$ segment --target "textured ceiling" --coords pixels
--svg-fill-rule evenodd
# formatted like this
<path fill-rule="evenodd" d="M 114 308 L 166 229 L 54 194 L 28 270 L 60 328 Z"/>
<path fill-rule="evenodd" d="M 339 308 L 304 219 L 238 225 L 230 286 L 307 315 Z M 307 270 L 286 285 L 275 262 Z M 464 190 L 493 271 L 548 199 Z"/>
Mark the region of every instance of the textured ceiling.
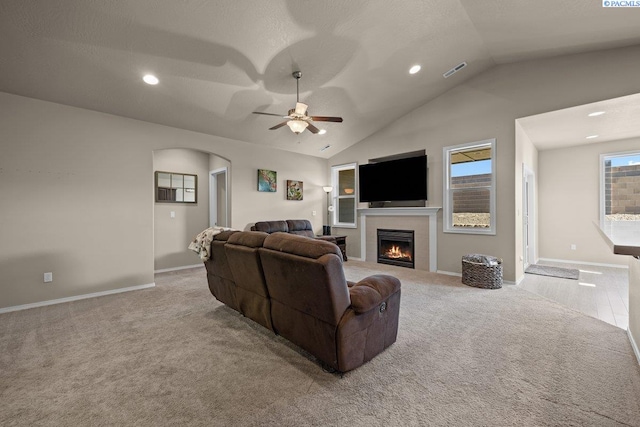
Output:
<path fill-rule="evenodd" d="M 600 1 L 512 0 L 481 1 L 473 0 L 272 0 L 268 1 L 244 0 L 1 0 L 0 5 L 0 91 L 1 91 L 321 157 L 331 156 L 357 142 L 465 80 L 497 64 L 536 58 L 640 43 L 640 10 L 602 8 Z M 309 105 L 310 115 L 343 116 L 344 123 L 315 123 L 328 131 L 326 135 L 294 134 L 286 127 L 273 131 L 266 130 L 280 121 L 277 117 L 253 115 L 252 110 L 283 114 L 295 106 L 295 81 L 290 73 L 301 69 L 300 99 Z M 469 66 L 446 80 L 441 74 L 464 60 Z M 144 73 L 155 73 L 161 84 L 151 87 L 140 81 Z M 422 64 L 422 71 L 414 76 L 407 73 L 412 64 Z M 322 152 L 318 151 L 328 144 L 331 148 Z"/>
<path fill-rule="evenodd" d="M 548 150 L 588 144 L 640 137 L 640 94 L 636 94 L 579 106 L 518 119 L 518 121 L 527 135 L 538 150 Z M 604 112 L 604 114 L 591 117 L 588 115 L 595 112 Z M 587 137 L 596 135 L 597 137 L 587 139 Z"/>

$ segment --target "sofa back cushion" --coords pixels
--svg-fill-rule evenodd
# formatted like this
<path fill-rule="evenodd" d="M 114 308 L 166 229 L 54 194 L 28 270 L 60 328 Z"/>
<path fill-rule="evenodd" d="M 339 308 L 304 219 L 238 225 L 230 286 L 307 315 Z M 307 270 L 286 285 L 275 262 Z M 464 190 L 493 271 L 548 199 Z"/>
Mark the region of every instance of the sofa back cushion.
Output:
<path fill-rule="evenodd" d="M 254 226 L 251 227 L 252 231 L 259 231 L 271 234 L 277 232 L 285 232 L 285 233 L 289 231 L 288 225 L 286 221 L 281 220 L 279 221 L 264 221 L 256 222 Z"/>
<path fill-rule="evenodd" d="M 289 229 L 289 233 L 314 238 L 315 237 L 312 226 L 309 220 L 300 219 L 296 220 L 286 220 Z"/>
<path fill-rule="evenodd" d="M 229 266 L 225 250 L 225 246 L 229 237 L 239 231 L 224 231 L 214 236 L 211 243 L 210 254 L 210 258 L 204 263 L 206 268 L 209 287 L 213 295 L 220 301 L 232 308 L 238 310 L 236 298 L 236 288 L 233 275 Z"/>
<path fill-rule="evenodd" d="M 264 241 L 268 234 L 256 231 L 246 231 L 237 233 L 230 237 L 225 248 L 228 262 L 237 286 L 247 290 L 263 297 L 268 297 L 266 286 L 258 249 L 262 246 Z"/>
<path fill-rule="evenodd" d="M 331 325 L 337 325 L 345 311 L 350 305 L 350 298 L 342 264 L 342 257 L 339 249 L 336 245 L 323 241 L 290 234 L 277 233 L 269 235 L 264 241 L 263 247 L 259 250 L 269 294 L 272 300 Z"/>
<path fill-rule="evenodd" d="M 271 315 L 271 306 L 268 292 L 266 286 L 261 262 L 258 249 L 262 247 L 264 241 L 268 234 L 255 231 L 237 232 L 229 238 L 225 247 L 228 263 L 236 284 L 236 299 L 239 311 L 247 317 L 272 330 Z"/>

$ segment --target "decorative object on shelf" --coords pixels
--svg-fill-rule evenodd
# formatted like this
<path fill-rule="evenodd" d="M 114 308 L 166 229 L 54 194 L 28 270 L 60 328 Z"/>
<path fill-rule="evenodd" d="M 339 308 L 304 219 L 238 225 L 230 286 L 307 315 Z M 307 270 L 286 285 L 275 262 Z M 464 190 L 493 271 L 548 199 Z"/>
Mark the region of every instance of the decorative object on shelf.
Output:
<path fill-rule="evenodd" d="M 155 171 L 155 201 L 158 203 L 197 203 L 197 175 L 191 174 L 178 173 L 159 171 Z"/>
<path fill-rule="evenodd" d="M 325 191 L 327 195 L 327 224 L 323 226 L 323 235 L 331 235 L 331 220 L 330 218 L 333 211 L 333 207 L 331 204 L 330 199 L 330 195 L 333 190 L 333 186 L 323 186 L 323 191 Z"/>
<path fill-rule="evenodd" d="M 303 181 L 287 180 L 287 200 L 303 200 Z"/>
<path fill-rule="evenodd" d="M 258 169 L 258 192 L 277 192 L 277 172 L 269 170 L 262 169 Z"/>

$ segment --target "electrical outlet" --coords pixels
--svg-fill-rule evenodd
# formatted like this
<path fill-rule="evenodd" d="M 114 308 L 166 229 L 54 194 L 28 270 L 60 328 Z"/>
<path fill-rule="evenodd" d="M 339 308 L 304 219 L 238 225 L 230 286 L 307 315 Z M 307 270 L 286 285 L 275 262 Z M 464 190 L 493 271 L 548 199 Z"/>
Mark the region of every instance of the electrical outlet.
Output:
<path fill-rule="evenodd" d="M 176 216 L 176 215 L 175 211 L 171 211 L 170 214 L 170 218 L 175 218 Z"/>
<path fill-rule="evenodd" d="M 317 212 L 315 210 L 313 211 L 312 212 L 312 216 L 316 216 Z"/>
<path fill-rule="evenodd" d="M 46 283 L 51 282 L 53 281 L 52 272 L 47 272 L 45 273 L 44 274 L 44 282 Z"/>
<path fill-rule="evenodd" d="M 570 250 L 576 250 L 577 248 L 576 244 L 571 244 L 570 248 L 572 249 Z"/>

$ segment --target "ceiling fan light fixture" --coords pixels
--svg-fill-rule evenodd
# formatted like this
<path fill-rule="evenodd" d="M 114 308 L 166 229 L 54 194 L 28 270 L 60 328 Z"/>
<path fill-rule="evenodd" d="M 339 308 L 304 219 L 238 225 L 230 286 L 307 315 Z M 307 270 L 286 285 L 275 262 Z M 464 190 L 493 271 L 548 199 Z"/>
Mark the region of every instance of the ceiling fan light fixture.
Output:
<path fill-rule="evenodd" d="M 299 80 L 302 74 L 299 70 L 292 74 L 296 81 L 296 103 L 295 108 L 289 110 L 287 115 L 281 116 L 277 114 L 255 111 L 252 113 L 257 114 L 282 117 L 289 120 L 281 122 L 278 124 L 269 128 L 269 130 L 275 130 L 281 128 L 286 124 L 295 135 L 302 133 L 305 129 L 309 131 L 313 134 L 323 134 L 327 132 L 318 128 L 311 122 L 315 121 L 340 123 L 343 121 L 342 117 L 322 116 L 312 116 L 308 115 L 308 105 L 299 101 Z"/>
<path fill-rule="evenodd" d="M 303 115 L 305 115 L 307 111 L 308 107 L 308 105 L 300 102 L 297 102 L 296 105 L 295 110 L 294 110 L 296 114 Z"/>
<path fill-rule="evenodd" d="M 309 125 L 306 121 L 300 120 L 288 120 L 287 125 L 295 134 L 299 134 L 305 130 L 308 126 Z"/>

